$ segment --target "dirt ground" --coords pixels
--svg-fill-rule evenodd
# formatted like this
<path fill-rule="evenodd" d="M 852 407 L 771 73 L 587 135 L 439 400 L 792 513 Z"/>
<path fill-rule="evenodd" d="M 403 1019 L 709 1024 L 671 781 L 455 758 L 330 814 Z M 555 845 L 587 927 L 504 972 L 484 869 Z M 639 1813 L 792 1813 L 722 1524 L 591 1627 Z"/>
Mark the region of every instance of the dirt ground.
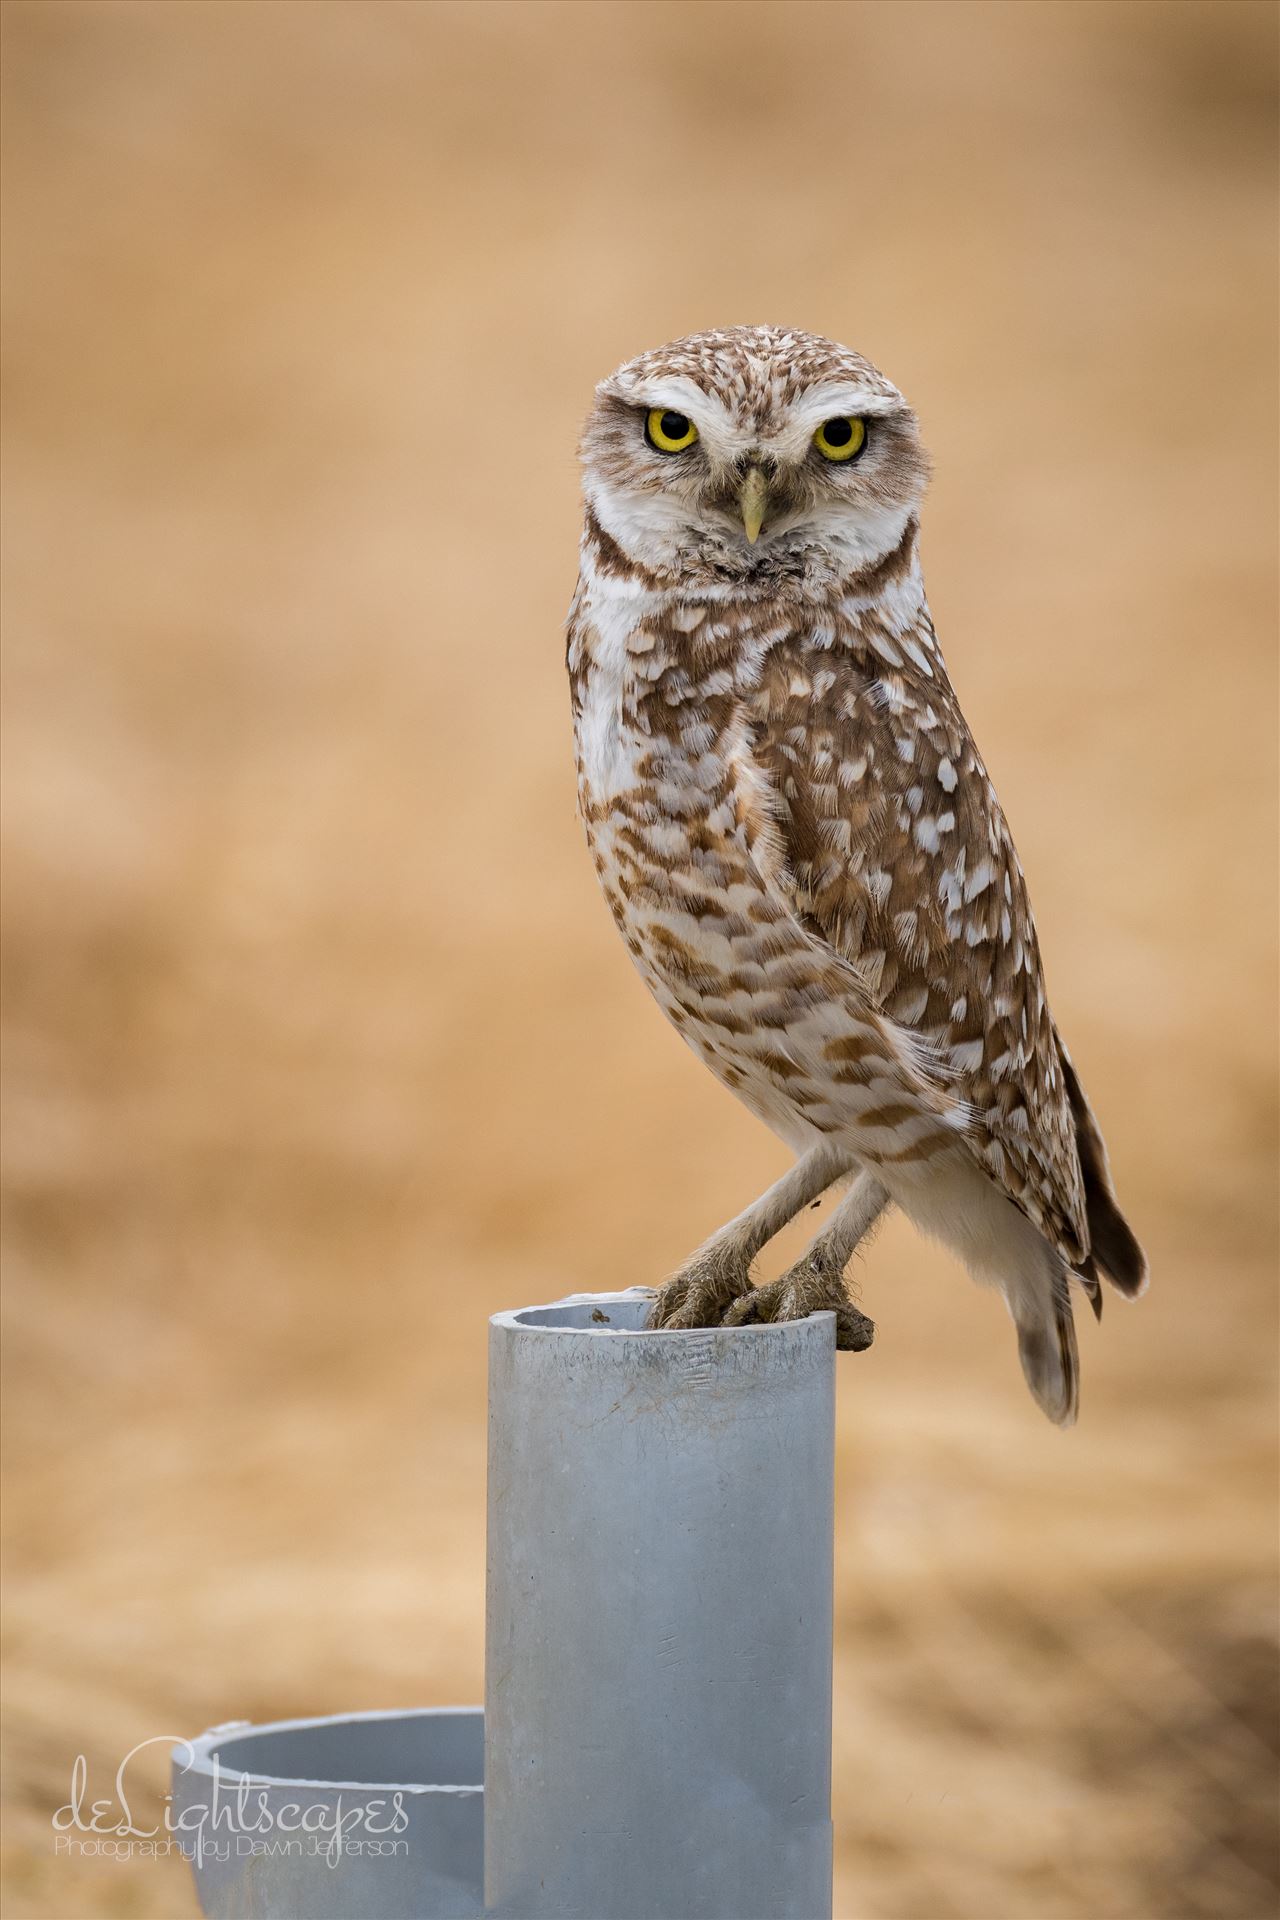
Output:
<path fill-rule="evenodd" d="M 99 1794 L 134 1743 L 227 1720 L 481 1697 L 485 1314 L 575 1289 L 653 1281 L 782 1169 L 786 1156 L 662 1025 L 609 922 L 576 826 L 560 627 L 576 568 L 575 434 L 595 379 L 640 348 L 703 325 L 774 318 L 844 337 L 880 362 L 918 406 L 937 469 L 924 525 L 930 596 L 954 677 L 1012 819 L 1036 901 L 1056 1011 L 1106 1126 L 1121 1192 L 1154 1262 L 1149 1297 L 1082 1326 L 1084 1416 L 1065 1437 L 1026 1398 L 1003 1311 L 894 1221 L 861 1273 L 878 1344 L 840 1367 L 835 1810 L 840 1920 L 1260 1920 L 1276 1912 L 1275 1017 L 1276 760 L 1275 10 L 1262 4 L 137 4 L 5 1 L 5 255 L 6 1906 L 10 1920 L 194 1915 L 182 1864 L 56 1857 L 51 1826 L 80 1752 Z"/>

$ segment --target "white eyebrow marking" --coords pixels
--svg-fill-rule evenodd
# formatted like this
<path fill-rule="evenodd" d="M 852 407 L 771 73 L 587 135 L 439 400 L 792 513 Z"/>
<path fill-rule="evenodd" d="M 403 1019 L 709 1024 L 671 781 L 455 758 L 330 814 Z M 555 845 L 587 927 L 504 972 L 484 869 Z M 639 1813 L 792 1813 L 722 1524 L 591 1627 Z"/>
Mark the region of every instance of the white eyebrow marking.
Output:
<path fill-rule="evenodd" d="M 686 375 L 652 375 L 606 381 L 598 390 L 637 408 L 662 408 L 684 413 L 702 431 L 708 429 L 714 438 L 721 439 L 740 431 L 731 411 L 718 396 L 706 392 Z"/>

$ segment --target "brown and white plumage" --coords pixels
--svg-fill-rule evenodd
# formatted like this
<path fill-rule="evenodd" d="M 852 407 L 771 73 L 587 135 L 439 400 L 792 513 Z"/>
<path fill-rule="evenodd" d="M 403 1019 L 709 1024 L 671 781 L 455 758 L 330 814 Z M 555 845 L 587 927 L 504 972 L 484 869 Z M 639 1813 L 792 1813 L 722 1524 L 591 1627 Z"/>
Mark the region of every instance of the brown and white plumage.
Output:
<path fill-rule="evenodd" d="M 842 1344 L 866 1344 L 870 1326 L 848 1304 L 839 1275 L 852 1244 L 888 1199 L 959 1253 L 974 1274 L 1004 1291 L 1031 1389 L 1054 1420 L 1073 1419 L 1079 1390 L 1067 1277 L 1078 1277 L 1099 1309 L 1099 1271 L 1132 1295 L 1146 1279 L 1142 1254 L 1116 1207 L 1102 1140 L 1050 1014 L 1026 884 L 1005 819 L 948 679 L 929 614 L 918 555 L 918 509 L 927 471 L 913 416 L 896 389 L 856 353 L 810 335 L 747 327 L 694 337 L 640 357 L 601 384 L 583 439 L 587 515 L 568 641 L 582 812 L 599 875 L 625 940 L 660 1005 L 714 1071 L 796 1150 L 801 1167 L 783 1199 L 764 1200 L 710 1242 L 663 1293 L 659 1322 L 680 1325 L 830 1304 L 842 1310 Z M 775 1289 L 750 1293 L 745 1269 L 799 1192 L 851 1177 L 862 1182 L 843 1219 Z M 817 451 L 824 421 L 859 435 L 857 456 Z M 651 437 L 679 419 L 693 437 L 669 453 Z"/>

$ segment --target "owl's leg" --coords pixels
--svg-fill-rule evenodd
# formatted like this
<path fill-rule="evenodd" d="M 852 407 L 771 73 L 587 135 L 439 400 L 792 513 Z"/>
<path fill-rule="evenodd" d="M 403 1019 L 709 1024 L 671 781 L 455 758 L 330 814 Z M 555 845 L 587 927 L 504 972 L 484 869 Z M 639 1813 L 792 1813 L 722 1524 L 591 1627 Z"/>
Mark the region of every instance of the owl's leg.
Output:
<path fill-rule="evenodd" d="M 743 1294 L 723 1317 L 726 1326 L 800 1319 L 816 1311 L 833 1310 L 837 1317 L 837 1348 L 862 1351 L 874 1340 L 874 1323 L 852 1304 L 844 1279 L 844 1271 L 853 1253 L 881 1215 L 889 1201 L 889 1194 L 869 1172 L 862 1171 L 824 1228 L 798 1261 L 775 1282 Z"/>
<path fill-rule="evenodd" d="M 810 1150 L 756 1202 L 710 1238 L 659 1291 L 647 1322 L 651 1330 L 682 1329 L 719 1325 L 728 1306 L 750 1288 L 750 1265 L 762 1248 L 807 1205 L 817 1199 L 850 1169 L 852 1157 L 838 1148 L 825 1143 Z"/>

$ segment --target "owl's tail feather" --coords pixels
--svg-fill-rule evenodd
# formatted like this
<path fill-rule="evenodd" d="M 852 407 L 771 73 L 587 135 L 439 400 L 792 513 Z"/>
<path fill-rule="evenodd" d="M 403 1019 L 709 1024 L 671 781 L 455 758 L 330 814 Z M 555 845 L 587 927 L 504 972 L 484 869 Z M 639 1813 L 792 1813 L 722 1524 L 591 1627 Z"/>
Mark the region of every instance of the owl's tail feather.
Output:
<path fill-rule="evenodd" d="M 1025 1379 L 1039 1406 L 1053 1423 L 1065 1427 L 1076 1422 L 1079 1400 L 1079 1365 L 1073 1314 L 1064 1274 L 1047 1289 L 1021 1289 L 1006 1295 L 1017 1332 L 1019 1356 Z"/>

